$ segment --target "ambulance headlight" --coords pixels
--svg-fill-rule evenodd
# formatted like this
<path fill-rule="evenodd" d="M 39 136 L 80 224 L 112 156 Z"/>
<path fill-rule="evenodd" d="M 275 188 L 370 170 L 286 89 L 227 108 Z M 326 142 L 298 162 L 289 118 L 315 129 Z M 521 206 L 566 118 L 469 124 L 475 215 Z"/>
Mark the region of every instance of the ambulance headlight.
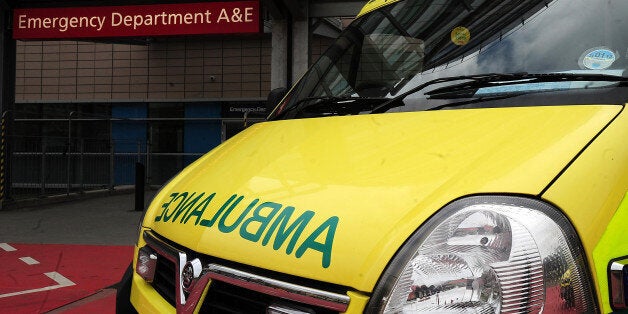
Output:
<path fill-rule="evenodd" d="M 597 307 L 581 244 L 571 224 L 557 209 L 543 202 L 520 197 L 478 196 L 455 202 L 445 207 L 418 230 L 399 251 L 381 277 L 369 304 L 369 312 L 384 313 L 424 313 L 445 312 L 449 313 L 550 312 L 595 312 Z"/>
<path fill-rule="evenodd" d="M 148 282 L 152 282 L 154 278 L 157 265 L 157 254 L 153 250 L 148 247 L 141 247 L 138 252 L 138 256 L 136 266 L 136 273 L 141 276 L 144 280 Z"/>

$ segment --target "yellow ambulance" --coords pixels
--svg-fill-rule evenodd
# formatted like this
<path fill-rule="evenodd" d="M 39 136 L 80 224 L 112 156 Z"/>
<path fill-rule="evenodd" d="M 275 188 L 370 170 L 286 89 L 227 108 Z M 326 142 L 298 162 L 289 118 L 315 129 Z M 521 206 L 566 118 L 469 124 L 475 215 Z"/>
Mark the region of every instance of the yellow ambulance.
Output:
<path fill-rule="evenodd" d="M 253 125 L 205 155 L 166 184 L 154 198 L 142 222 L 133 263 L 125 277 L 118 297 L 119 309 L 129 300 L 133 309 L 141 313 L 579 313 L 624 311 L 628 306 L 628 37 L 628 0 L 371 0 L 328 50 L 281 99 L 265 122 Z"/>

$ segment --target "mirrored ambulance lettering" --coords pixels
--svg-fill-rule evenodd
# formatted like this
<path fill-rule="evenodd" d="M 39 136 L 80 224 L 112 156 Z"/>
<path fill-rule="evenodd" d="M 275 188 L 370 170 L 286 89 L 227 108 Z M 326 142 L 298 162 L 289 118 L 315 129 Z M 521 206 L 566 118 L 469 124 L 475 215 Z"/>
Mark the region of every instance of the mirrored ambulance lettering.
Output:
<path fill-rule="evenodd" d="M 187 224 L 191 221 L 196 226 L 211 228 L 216 228 L 223 233 L 230 233 L 237 230 L 239 235 L 243 239 L 266 246 L 272 243 L 272 248 L 277 251 L 285 246 L 285 253 L 300 258 L 310 251 L 316 251 L 322 253 L 321 262 L 323 268 L 328 268 L 331 264 L 332 250 L 334 238 L 340 219 L 336 216 L 328 218 L 315 228 L 315 212 L 310 210 L 303 212 L 299 214 L 293 206 L 285 206 L 279 203 L 271 202 L 262 202 L 258 199 L 248 200 L 242 195 L 233 194 L 223 203 L 219 207 L 212 203 L 217 193 L 182 192 L 170 194 L 170 199 L 161 206 L 163 212 L 155 218 L 155 222 Z"/>

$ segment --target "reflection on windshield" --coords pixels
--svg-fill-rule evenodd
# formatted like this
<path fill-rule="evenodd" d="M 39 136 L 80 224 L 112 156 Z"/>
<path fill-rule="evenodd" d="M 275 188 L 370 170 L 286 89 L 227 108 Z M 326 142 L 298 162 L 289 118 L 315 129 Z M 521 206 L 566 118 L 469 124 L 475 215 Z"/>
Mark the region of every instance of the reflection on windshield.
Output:
<path fill-rule="evenodd" d="M 393 98 L 427 82 L 438 78 L 496 73 L 564 73 L 580 71 L 625 77 L 628 64 L 628 37 L 624 33 L 628 26 L 628 0 L 556 0 L 552 1 L 530 0 L 466 0 L 405 0 L 380 9 L 358 19 L 348 27 L 340 38 L 311 69 L 294 89 L 281 108 L 289 108 L 297 103 L 308 105 L 302 100 L 309 97 L 332 97 Z M 529 85 L 531 91 L 549 91 L 593 87 L 600 88 L 617 85 L 601 83 L 591 83 L 561 84 Z M 403 111 L 425 109 L 431 100 L 423 93 L 414 93 L 405 98 L 406 106 L 398 106 L 393 109 Z M 499 89 L 486 88 L 475 95 L 500 93 Z M 525 93 L 526 85 L 508 87 Z M 442 86 L 435 85 L 426 88 L 425 92 Z"/>

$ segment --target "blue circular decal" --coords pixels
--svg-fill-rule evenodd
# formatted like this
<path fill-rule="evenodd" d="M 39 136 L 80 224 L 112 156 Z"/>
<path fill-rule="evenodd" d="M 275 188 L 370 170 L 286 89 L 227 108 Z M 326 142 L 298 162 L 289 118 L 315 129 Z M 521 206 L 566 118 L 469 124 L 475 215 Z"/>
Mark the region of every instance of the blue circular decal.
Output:
<path fill-rule="evenodd" d="M 600 47 L 591 49 L 585 52 L 580 59 L 580 66 L 587 69 L 596 70 L 603 70 L 609 68 L 616 60 L 616 56 L 614 52 L 609 49 L 605 47 Z"/>

